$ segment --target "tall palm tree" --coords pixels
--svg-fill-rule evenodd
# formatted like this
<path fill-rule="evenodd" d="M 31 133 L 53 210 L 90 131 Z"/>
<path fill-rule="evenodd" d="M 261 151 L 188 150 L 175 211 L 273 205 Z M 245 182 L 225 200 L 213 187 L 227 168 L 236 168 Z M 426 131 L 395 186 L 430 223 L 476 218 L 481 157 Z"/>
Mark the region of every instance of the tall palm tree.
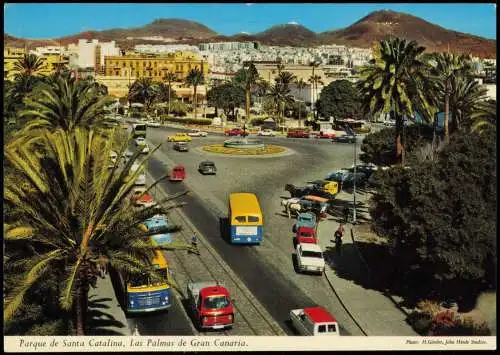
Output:
<path fill-rule="evenodd" d="M 268 92 L 270 88 L 270 84 L 267 81 L 263 80 L 259 80 L 256 84 L 255 91 L 256 89 L 256 93 L 259 98 L 259 101 L 262 106 L 262 98 L 265 97 Z"/>
<path fill-rule="evenodd" d="M 248 67 L 238 72 L 238 73 L 234 79 L 235 84 L 241 86 L 245 91 L 245 112 L 246 122 L 249 122 L 250 116 L 251 97 L 251 93 L 257 85 L 257 83 L 261 81 L 257 70 L 254 64 L 250 63 Z"/>
<path fill-rule="evenodd" d="M 450 82 L 451 93 L 449 98 L 452 117 L 453 117 L 454 129 L 456 131 L 460 130 L 462 121 L 470 117 L 473 112 L 477 110 L 478 106 L 482 102 L 487 101 L 487 89 L 472 78 L 460 76 L 453 76 Z"/>
<path fill-rule="evenodd" d="M 277 82 L 271 86 L 270 90 L 267 96 L 270 97 L 276 107 L 276 111 L 278 115 L 278 122 L 283 123 L 283 118 L 281 115 L 284 110 L 285 104 L 293 104 L 294 100 L 289 88 L 285 85 L 279 82 Z M 283 129 L 284 131 L 284 126 Z"/>
<path fill-rule="evenodd" d="M 81 85 L 73 79 L 68 78 L 58 77 L 51 85 L 47 84 L 43 85 L 40 89 L 40 93 L 32 98 L 26 99 L 26 109 L 21 112 L 20 116 L 30 118 L 30 122 L 26 125 L 24 131 L 45 127 L 55 128 L 60 127 L 67 130 L 70 130 L 77 126 L 86 126 L 86 127 L 103 125 L 106 121 L 105 115 L 106 113 L 105 107 L 109 105 L 112 101 L 108 96 L 97 96 L 95 90 L 92 86 L 86 85 Z"/>
<path fill-rule="evenodd" d="M 87 306 L 89 288 L 95 283 L 98 265 L 108 265 L 120 272 L 127 274 L 145 273 L 155 280 L 160 278 L 150 263 L 155 249 L 148 234 L 140 229 L 140 223 L 158 213 L 167 213 L 171 209 L 179 206 L 173 200 L 186 192 L 168 198 L 153 207 L 138 209 L 134 208 L 130 196 L 135 180 L 145 167 L 146 161 L 133 173 L 131 168 L 140 153 L 138 152 L 121 169 L 117 164 L 111 169 L 106 169 L 113 140 L 85 128 L 78 127 L 71 131 L 62 129 L 33 136 L 26 135 L 8 142 L 5 149 L 5 158 L 13 168 L 13 172 L 6 177 L 4 189 L 5 202 L 11 206 L 16 219 L 5 226 L 5 240 L 8 250 L 27 247 L 33 251 L 32 256 L 16 261 L 25 263 L 26 269 L 21 282 L 7 295 L 4 310 L 4 322 L 9 321 L 20 307 L 26 294 L 44 280 L 57 276 L 61 283 L 58 298 L 63 309 L 70 310 L 74 304 L 77 335 L 83 335 L 85 330 L 84 322 Z M 120 149 L 120 155 L 124 154 L 128 141 Z M 165 229 L 165 231 L 177 231 L 179 227 Z M 176 244 L 174 248 L 188 248 Z M 149 158 L 159 146 L 149 153 Z M 152 185 L 150 189 L 158 183 L 161 179 Z M 35 142 L 38 148 L 33 150 Z"/>
<path fill-rule="evenodd" d="M 148 77 L 141 77 L 134 82 L 129 89 L 128 97 L 130 102 L 139 102 L 145 105 L 146 112 L 149 112 L 152 104 L 157 96 L 157 86 L 153 83 L 152 78 Z"/>
<path fill-rule="evenodd" d="M 172 82 L 176 81 L 177 79 L 176 73 L 168 71 L 167 72 L 164 77 L 163 80 L 167 82 L 169 88 L 170 88 L 169 92 L 168 101 L 168 109 L 167 114 L 169 117 L 170 113 L 171 101 L 171 97 L 170 93 L 172 89 Z"/>
<path fill-rule="evenodd" d="M 296 78 L 296 76 L 292 73 L 287 71 L 283 71 L 281 72 L 280 72 L 276 79 L 276 83 L 278 83 L 282 84 L 285 88 L 286 89 L 284 90 L 289 89 L 291 83 L 293 83 Z M 282 109 L 282 117 L 284 120 L 285 114 L 285 107 L 283 104 Z"/>
<path fill-rule="evenodd" d="M 171 99 L 176 97 L 176 94 L 174 90 L 168 85 L 164 83 L 160 83 L 157 87 L 157 92 L 156 101 L 160 103 L 164 103 L 166 100 L 168 103 L 168 110 L 171 110 L 170 109 L 170 101 Z M 169 111 L 168 112 L 169 115 Z"/>
<path fill-rule="evenodd" d="M 471 123 L 470 126 L 470 131 L 475 132 L 481 134 L 488 130 L 496 129 L 497 121 L 497 106 L 495 100 L 491 100 L 487 101 L 482 101 L 476 104 L 476 108 L 471 114 L 469 118 Z"/>
<path fill-rule="evenodd" d="M 314 112 L 315 119 L 317 119 L 317 113 L 318 111 L 316 106 L 317 100 L 317 94 L 318 86 L 319 84 L 324 85 L 323 81 L 321 80 L 321 76 L 317 75 L 312 75 L 308 80 L 308 81 L 313 89 Z M 313 65 L 313 69 L 314 71 L 314 67 Z"/>
<path fill-rule="evenodd" d="M 43 64 L 43 60 L 36 55 L 31 53 L 29 54 L 24 54 L 18 61 L 14 63 L 14 70 L 18 73 L 23 73 L 29 76 L 34 75 L 38 75 L 40 70 L 42 69 Z"/>
<path fill-rule="evenodd" d="M 302 78 L 295 80 L 295 84 L 297 88 L 299 96 L 300 98 L 303 89 L 305 88 L 307 84 L 306 83 Z M 301 123 L 301 104 L 300 106 L 301 101 L 299 99 L 299 108 L 298 112 L 299 128 L 302 124 Z"/>
<path fill-rule="evenodd" d="M 321 63 L 315 60 L 309 63 L 309 64 L 312 68 L 312 74 L 310 78 L 308 80 L 309 83 L 311 83 L 312 98 L 312 103 L 316 103 L 315 97 L 318 95 L 314 89 L 317 87 L 316 81 L 321 79 L 316 75 L 315 74 L 315 69 L 319 67 Z M 314 104 L 314 111 L 313 111 L 315 119 L 316 119 L 316 114 L 317 110 Z M 313 108 L 313 106 L 310 107 Z"/>
<path fill-rule="evenodd" d="M 202 84 L 204 83 L 204 78 L 203 74 L 201 70 L 197 68 L 190 70 L 186 78 L 186 82 L 189 86 L 193 86 L 194 98 L 194 118 L 198 117 L 197 116 L 197 87 Z"/>
<path fill-rule="evenodd" d="M 366 67 L 361 68 L 360 75 L 361 79 L 358 83 L 358 88 L 366 108 L 370 110 L 371 114 L 393 112 L 396 120 L 396 159 L 404 165 L 404 151 L 401 139 L 405 116 L 409 117 L 414 114 L 414 107 L 413 100 L 420 87 L 419 83 L 424 81 L 425 64 L 420 57 L 426 48 L 420 46 L 414 41 L 410 42 L 400 38 L 391 38 L 379 42 L 373 49 L 373 58 Z"/>
<path fill-rule="evenodd" d="M 470 74 L 472 67 L 471 62 L 469 57 L 464 55 L 458 55 L 451 53 L 440 53 L 433 56 L 434 66 L 432 72 L 435 75 L 440 77 L 443 83 L 442 89 L 442 93 L 444 97 L 444 128 L 445 142 L 449 142 L 449 123 L 450 101 L 450 96 L 452 93 L 452 85 L 451 80 L 456 76 L 461 76 Z"/>

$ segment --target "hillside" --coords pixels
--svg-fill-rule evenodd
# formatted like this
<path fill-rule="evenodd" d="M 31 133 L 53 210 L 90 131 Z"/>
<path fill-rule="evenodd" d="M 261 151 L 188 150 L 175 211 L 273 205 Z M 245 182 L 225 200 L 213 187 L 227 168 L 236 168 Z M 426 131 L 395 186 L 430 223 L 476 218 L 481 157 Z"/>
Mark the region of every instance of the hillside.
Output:
<path fill-rule="evenodd" d="M 348 27 L 343 29 L 319 34 L 322 43 L 331 43 L 342 44 L 364 48 L 370 47 L 374 41 L 378 41 L 393 35 L 416 41 L 421 45 L 427 48 L 428 51 L 436 51 L 441 52 L 449 50 L 453 52 L 464 53 L 471 53 L 481 56 L 496 56 L 496 41 L 472 35 L 449 30 L 426 21 L 420 18 L 408 14 L 397 12 L 384 10 L 371 13 L 365 17 Z"/>
<path fill-rule="evenodd" d="M 132 48 L 137 44 L 159 44 L 170 43 L 197 44 L 203 42 L 242 41 L 257 41 L 264 45 L 283 46 L 310 46 L 334 44 L 342 44 L 355 47 L 370 48 L 375 42 L 393 35 L 416 41 L 426 47 L 428 51 L 449 51 L 459 53 L 470 53 L 476 56 L 496 58 L 496 40 L 485 39 L 481 37 L 449 30 L 409 14 L 393 11 L 383 10 L 371 13 L 348 27 L 339 30 L 316 33 L 303 26 L 295 24 L 277 25 L 272 27 L 265 31 L 251 35 L 241 33 L 230 36 L 219 35 L 208 27 L 193 21 L 178 19 L 158 19 L 142 27 L 125 29 L 112 29 L 101 31 L 88 31 L 52 40 L 29 40 L 13 37 L 5 34 L 4 45 L 24 46 L 26 42 L 30 47 L 37 46 L 75 43 L 80 39 L 97 39 L 101 41 L 115 40 L 122 49 Z M 142 37 L 162 36 L 162 40 L 148 39 Z"/>

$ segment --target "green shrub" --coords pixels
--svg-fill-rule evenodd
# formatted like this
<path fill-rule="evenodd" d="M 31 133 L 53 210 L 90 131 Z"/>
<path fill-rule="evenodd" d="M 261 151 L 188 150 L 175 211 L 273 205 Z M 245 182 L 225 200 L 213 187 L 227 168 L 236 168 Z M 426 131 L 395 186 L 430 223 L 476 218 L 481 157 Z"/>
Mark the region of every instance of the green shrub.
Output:
<path fill-rule="evenodd" d="M 187 124 L 208 125 L 212 124 L 212 119 L 203 119 L 185 118 L 173 117 L 165 116 L 161 116 L 161 119 L 164 121 L 174 122 L 178 123 Z"/>

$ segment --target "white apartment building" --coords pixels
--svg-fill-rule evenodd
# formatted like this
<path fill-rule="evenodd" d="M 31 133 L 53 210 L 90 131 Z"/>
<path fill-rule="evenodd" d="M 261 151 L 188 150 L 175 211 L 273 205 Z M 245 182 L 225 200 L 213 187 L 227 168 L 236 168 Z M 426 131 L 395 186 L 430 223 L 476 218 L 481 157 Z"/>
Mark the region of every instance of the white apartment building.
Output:
<path fill-rule="evenodd" d="M 79 39 L 78 43 L 68 45 L 68 50 L 70 53 L 70 66 L 82 68 L 94 68 L 99 71 L 101 70 L 104 64 L 104 56 L 120 56 L 120 48 L 116 46 L 115 41 L 98 43 L 100 42 L 96 39 L 90 41 L 90 42 L 84 39 Z"/>
<path fill-rule="evenodd" d="M 202 43 L 197 46 L 203 51 L 221 51 L 242 50 L 250 50 L 257 49 L 260 45 L 256 42 L 219 42 L 215 43 Z"/>
<path fill-rule="evenodd" d="M 44 47 L 37 47 L 33 50 L 30 50 L 30 53 L 38 56 L 41 57 L 52 55 L 68 55 L 68 52 L 65 46 L 46 46 Z"/>
<path fill-rule="evenodd" d="M 177 52 L 178 51 L 185 51 L 198 53 L 199 49 L 197 46 L 189 45 L 176 44 L 166 45 L 163 44 L 161 45 L 141 44 L 134 47 L 135 52 L 142 53 L 160 54 Z"/>

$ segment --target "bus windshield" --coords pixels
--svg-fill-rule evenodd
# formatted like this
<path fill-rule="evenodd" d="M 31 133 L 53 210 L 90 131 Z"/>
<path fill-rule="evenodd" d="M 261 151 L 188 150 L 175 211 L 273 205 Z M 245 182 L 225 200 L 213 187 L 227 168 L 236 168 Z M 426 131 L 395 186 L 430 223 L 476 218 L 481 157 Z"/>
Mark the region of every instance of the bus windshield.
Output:
<path fill-rule="evenodd" d="M 143 273 L 144 274 L 136 275 L 130 279 L 130 287 L 136 288 L 141 287 L 159 286 L 167 283 L 166 280 L 160 281 L 153 281 L 147 274 Z M 160 269 L 157 269 L 162 276 L 167 275 L 168 270 L 164 268 Z"/>

